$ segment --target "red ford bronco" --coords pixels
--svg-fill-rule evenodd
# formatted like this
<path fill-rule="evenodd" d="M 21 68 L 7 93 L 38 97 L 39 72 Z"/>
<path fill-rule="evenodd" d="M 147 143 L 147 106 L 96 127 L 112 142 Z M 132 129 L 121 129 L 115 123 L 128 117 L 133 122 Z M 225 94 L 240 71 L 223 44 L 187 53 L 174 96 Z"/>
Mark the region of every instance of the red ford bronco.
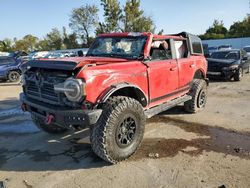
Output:
<path fill-rule="evenodd" d="M 174 35 L 155 35 L 151 33 L 113 33 L 111 34 L 102 34 L 98 36 L 85 57 L 70 58 L 49 60 L 37 60 L 29 61 L 23 68 L 23 92 L 20 96 L 22 103 L 22 109 L 30 112 L 34 123 L 41 129 L 49 133 L 61 133 L 71 128 L 78 129 L 90 128 L 90 140 L 93 151 L 101 158 L 111 163 L 116 163 L 126 159 L 136 151 L 142 141 L 146 119 L 184 102 L 184 108 L 187 112 L 194 113 L 204 108 L 206 103 L 208 81 L 206 77 L 207 63 L 203 55 L 201 40 L 196 36 L 186 33 L 182 33 Z"/>

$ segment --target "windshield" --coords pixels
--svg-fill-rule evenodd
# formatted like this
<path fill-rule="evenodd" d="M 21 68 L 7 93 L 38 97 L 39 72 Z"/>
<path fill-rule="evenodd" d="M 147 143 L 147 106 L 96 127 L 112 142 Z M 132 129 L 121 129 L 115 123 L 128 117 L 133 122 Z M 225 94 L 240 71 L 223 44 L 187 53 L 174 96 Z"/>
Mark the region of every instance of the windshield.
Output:
<path fill-rule="evenodd" d="M 142 57 L 143 55 L 143 51 L 144 47 L 147 37 L 145 36 L 134 37 L 132 36 L 129 36 L 125 37 L 98 37 L 95 41 L 94 43 L 89 50 L 86 56 L 94 56 L 113 57 L 131 59 L 137 59 Z"/>
<path fill-rule="evenodd" d="M 228 51 L 224 52 L 216 52 L 212 53 L 211 58 L 218 59 L 231 59 L 236 60 L 240 59 L 240 55 L 239 51 Z"/>
<path fill-rule="evenodd" d="M 244 48 L 243 48 L 246 52 L 250 52 L 250 47 L 246 47 Z"/>

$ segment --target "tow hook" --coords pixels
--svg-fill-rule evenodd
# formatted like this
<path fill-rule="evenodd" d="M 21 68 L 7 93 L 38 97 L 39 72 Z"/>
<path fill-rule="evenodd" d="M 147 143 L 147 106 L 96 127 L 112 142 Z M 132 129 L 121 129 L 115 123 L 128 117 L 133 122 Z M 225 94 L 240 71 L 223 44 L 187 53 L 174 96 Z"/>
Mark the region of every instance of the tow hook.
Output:
<path fill-rule="evenodd" d="M 22 111 L 25 112 L 27 111 L 27 106 L 24 102 L 21 106 Z"/>
<path fill-rule="evenodd" d="M 48 114 L 46 117 L 45 123 L 48 125 L 52 123 L 52 120 L 53 122 L 55 118 L 52 114 Z"/>

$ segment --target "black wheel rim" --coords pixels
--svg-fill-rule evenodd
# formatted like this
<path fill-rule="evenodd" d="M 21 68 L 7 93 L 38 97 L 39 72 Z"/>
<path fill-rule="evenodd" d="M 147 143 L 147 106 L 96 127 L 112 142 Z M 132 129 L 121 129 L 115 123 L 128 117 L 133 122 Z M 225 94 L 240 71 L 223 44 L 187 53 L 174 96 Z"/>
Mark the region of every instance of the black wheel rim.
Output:
<path fill-rule="evenodd" d="M 20 76 L 19 73 L 15 72 L 11 72 L 13 73 L 10 73 L 10 80 L 13 81 L 18 81 Z"/>
<path fill-rule="evenodd" d="M 198 106 L 199 108 L 203 108 L 205 106 L 206 102 L 206 92 L 203 90 L 201 90 L 198 98 Z"/>
<path fill-rule="evenodd" d="M 119 147 L 122 148 L 128 147 L 128 146 L 132 144 L 135 138 L 137 126 L 137 122 L 135 120 L 132 116 L 125 116 L 119 124 L 116 133 L 116 141 Z"/>

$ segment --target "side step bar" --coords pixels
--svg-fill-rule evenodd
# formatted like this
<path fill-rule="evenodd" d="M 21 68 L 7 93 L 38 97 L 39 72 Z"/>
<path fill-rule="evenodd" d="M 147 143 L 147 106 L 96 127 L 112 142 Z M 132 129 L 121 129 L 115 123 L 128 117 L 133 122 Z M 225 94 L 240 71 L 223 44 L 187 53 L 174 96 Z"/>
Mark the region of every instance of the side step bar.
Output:
<path fill-rule="evenodd" d="M 192 99 L 192 96 L 188 95 L 185 95 L 180 97 L 167 102 L 155 107 L 153 107 L 145 111 L 145 114 L 147 118 L 151 118 L 153 116 L 169 109 L 179 104 L 187 101 Z"/>

